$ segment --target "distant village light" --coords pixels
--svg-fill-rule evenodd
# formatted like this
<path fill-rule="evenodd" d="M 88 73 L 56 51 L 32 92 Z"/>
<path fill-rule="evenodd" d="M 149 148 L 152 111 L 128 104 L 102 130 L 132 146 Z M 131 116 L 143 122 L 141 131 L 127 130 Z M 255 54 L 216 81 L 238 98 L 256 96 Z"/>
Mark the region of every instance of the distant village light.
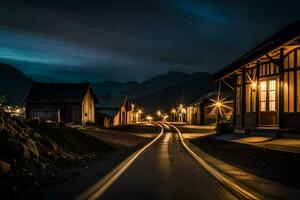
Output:
<path fill-rule="evenodd" d="M 156 114 L 160 117 L 161 115 L 161 111 L 159 109 Z"/>
<path fill-rule="evenodd" d="M 152 121 L 153 117 L 152 117 L 148 115 L 146 118 L 147 121 Z"/>

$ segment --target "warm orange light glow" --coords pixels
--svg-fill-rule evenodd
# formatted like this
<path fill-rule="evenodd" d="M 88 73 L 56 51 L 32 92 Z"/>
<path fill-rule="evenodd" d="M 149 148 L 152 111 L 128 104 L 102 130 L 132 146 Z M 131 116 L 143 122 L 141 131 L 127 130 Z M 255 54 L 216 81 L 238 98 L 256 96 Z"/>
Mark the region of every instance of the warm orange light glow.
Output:
<path fill-rule="evenodd" d="M 221 102 L 217 102 L 214 104 L 218 107 L 221 107 L 222 105 L 222 103 Z"/>
<path fill-rule="evenodd" d="M 257 86 L 257 83 L 256 82 L 252 82 L 251 85 L 252 90 L 256 90 Z"/>
<path fill-rule="evenodd" d="M 161 111 L 159 109 L 156 114 L 160 117 L 161 115 Z"/>
<path fill-rule="evenodd" d="M 146 118 L 147 121 L 152 121 L 153 117 L 152 118 L 149 114 Z"/>

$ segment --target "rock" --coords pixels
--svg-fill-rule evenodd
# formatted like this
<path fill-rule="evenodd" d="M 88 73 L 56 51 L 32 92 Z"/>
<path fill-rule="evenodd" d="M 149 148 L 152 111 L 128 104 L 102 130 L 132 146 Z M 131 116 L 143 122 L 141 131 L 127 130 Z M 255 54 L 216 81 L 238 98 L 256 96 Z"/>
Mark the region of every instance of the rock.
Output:
<path fill-rule="evenodd" d="M 35 162 L 38 167 L 44 170 L 46 169 L 46 165 L 38 160 L 36 159 L 34 159 Z"/>
<path fill-rule="evenodd" d="M 40 140 L 42 138 L 41 135 L 35 132 L 34 131 L 31 135 L 34 140 Z"/>
<path fill-rule="evenodd" d="M 31 158 L 29 148 L 28 150 L 27 146 L 23 145 L 23 159 L 25 160 L 29 160 Z"/>
<path fill-rule="evenodd" d="M 30 158 L 30 154 L 28 148 L 20 142 L 16 140 L 12 139 L 7 139 L 1 138 L 0 141 L 0 154 L 8 159 L 15 159 L 17 160 L 28 159 Z"/>
<path fill-rule="evenodd" d="M 58 149 L 57 144 L 53 142 L 50 138 L 45 138 L 45 141 L 48 146 L 52 148 L 52 150 L 57 151 Z"/>
<path fill-rule="evenodd" d="M 11 165 L 8 163 L 4 161 L 0 160 L 0 174 L 5 174 L 11 171 Z"/>
<path fill-rule="evenodd" d="M 25 144 L 26 146 L 33 155 L 37 158 L 39 158 L 39 152 L 35 142 L 30 139 L 27 139 Z"/>

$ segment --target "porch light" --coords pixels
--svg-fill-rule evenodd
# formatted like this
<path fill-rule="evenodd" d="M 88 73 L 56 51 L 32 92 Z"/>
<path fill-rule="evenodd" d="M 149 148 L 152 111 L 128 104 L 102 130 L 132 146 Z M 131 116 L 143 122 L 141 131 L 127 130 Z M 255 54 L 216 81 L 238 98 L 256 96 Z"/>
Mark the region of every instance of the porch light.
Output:
<path fill-rule="evenodd" d="M 222 103 L 218 101 L 215 103 L 216 107 L 221 107 L 222 105 Z"/>
<path fill-rule="evenodd" d="M 251 85 L 252 90 L 254 90 L 255 91 L 257 87 L 257 83 L 256 82 L 252 82 Z"/>

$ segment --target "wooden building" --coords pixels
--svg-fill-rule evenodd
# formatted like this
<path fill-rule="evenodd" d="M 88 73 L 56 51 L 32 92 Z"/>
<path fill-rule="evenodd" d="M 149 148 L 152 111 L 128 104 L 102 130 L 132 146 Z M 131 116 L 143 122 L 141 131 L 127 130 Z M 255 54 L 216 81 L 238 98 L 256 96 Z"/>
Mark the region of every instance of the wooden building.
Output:
<path fill-rule="evenodd" d="M 98 101 L 88 82 L 86 83 L 39 83 L 35 82 L 32 86 L 25 99 L 26 107 L 26 118 L 28 119 L 37 118 L 41 121 L 51 120 L 51 121 L 67 123 L 72 122 L 78 124 L 95 123 L 95 105 Z"/>
<path fill-rule="evenodd" d="M 187 124 L 198 125 L 212 125 L 216 123 L 217 115 L 220 114 L 220 110 L 222 115 L 222 116 L 231 117 L 233 108 L 233 97 L 232 92 L 221 93 L 221 98 L 226 97 L 223 101 L 225 104 L 224 106 L 220 108 L 220 109 L 216 107 L 214 100 L 216 100 L 218 95 L 218 92 L 211 92 L 206 95 L 202 96 L 197 100 L 194 102 L 186 106 L 187 112 Z"/>
<path fill-rule="evenodd" d="M 287 26 L 274 35 L 267 39 L 258 46 L 250 51 L 230 65 L 221 70 L 214 75 L 214 81 L 226 83 L 227 80 L 234 79 L 235 97 L 234 122 L 235 129 L 247 130 L 248 129 L 290 129 L 295 130 L 300 129 L 300 39 L 300 20 Z"/>
<path fill-rule="evenodd" d="M 105 96 L 98 96 L 99 103 L 96 104 L 96 125 L 106 127 L 104 128 L 109 128 L 115 126 L 125 125 L 130 123 L 130 117 L 127 115 L 130 115 L 132 109 L 128 102 L 127 97 L 125 96 L 111 96 L 107 95 Z"/>

